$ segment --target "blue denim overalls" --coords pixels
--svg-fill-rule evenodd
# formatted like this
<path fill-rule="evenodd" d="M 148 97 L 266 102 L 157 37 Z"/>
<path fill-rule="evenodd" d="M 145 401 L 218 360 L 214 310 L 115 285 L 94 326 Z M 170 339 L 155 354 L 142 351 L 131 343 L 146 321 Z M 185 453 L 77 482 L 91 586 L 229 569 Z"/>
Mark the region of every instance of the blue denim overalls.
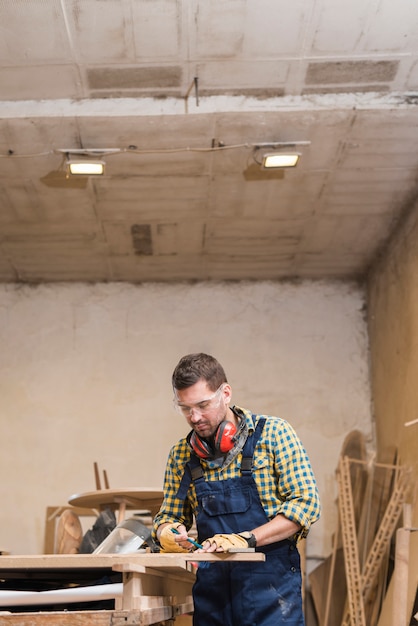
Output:
<path fill-rule="evenodd" d="M 301 597 L 301 578 L 299 554 L 294 540 L 284 540 L 279 542 L 255 549 L 266 554 L 266 562 L 252 562 L 218 563 L 200 562 L 193 591 L 194 605 L 193 626 L 304 626 Z M 258 423 L 255 432 L 247 438 L 242 453 L 241 476 L 216 482 L 206 482 L 198 457 L 192 456 L 177 495 L 184 500 L 190 481 L 190 473 L 195 486 L 198 503 L 196 523 L 200 543 L 217 533 L 235 533 L 250 530 L 266 523 L 268 519 L 260 501 L 256 484 L 252 476 L 252 465 L 254 449 L 264 427 L 265 419 L 261 418 Z"/>

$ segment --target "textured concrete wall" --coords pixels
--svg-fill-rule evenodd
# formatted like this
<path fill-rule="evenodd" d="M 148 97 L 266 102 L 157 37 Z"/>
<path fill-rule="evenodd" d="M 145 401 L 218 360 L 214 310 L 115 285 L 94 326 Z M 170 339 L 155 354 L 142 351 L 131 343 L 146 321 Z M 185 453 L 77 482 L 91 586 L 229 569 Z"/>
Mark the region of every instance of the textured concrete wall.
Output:
<path fill-rule="evenodd" d="M 0 437 L 2 452 L 0 458 L 0 549 L 26 554 L 42 552 L 46 506 L 65 504 L 71 494 L 94 490 L 93 461 L 108 471 L 111 487 L 161 487 L 167 452 L 176 439 L 187 432 L 186 422 L 172 410 L 171 373 L 181 355 L 194 351 L 206 351 L 215 355 L 225 366 L 236 403 L 256 411 L 279 415 L 291 421 L 307 448 L 316 473 L 324 507 L 322 520 L 312 528 L 307 554 L 327 555 L 331 548 L 331 535 L 336 525 L 336 493 L 335 472 L 342 441 L 349 430 L 360 429 L 372 443 L 367 329 L 364 317 L 364 293 L 356 284 L 309 282 L 296 284 L 270 282 L 253 284 L 141 285 L 113 284 L 81 285 L 53 285 L 34 287 L 0 286 Z"/>
<path fill-rule="evenodd" d="M 401 462 L 411 466 L 414 472 L 413 489 L 408 500 L 416 505 L 413 526 L 418 526 L 417 490 L 416 486 L 418 479 L 418 396 L 417 391 L 418 367 L 418 203 L 408 217 L 395 233 L 387 250 L 371 274 L 369 284 L 369 329 L 370 337 L 372 384 L 376 422 L 377 451 L 380 459 L 386 462 L 392 462 L 395 451 L 399 452 Z M 410 421 L 415 423 L 405 427 Z"/>

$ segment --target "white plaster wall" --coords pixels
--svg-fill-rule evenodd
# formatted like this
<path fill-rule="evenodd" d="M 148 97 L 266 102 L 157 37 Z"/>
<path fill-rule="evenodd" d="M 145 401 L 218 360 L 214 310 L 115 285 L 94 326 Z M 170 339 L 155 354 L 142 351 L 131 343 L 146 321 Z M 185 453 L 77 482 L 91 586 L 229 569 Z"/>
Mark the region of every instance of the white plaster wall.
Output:
<path fill-rule="evenodd" d="M 293 424 L 309 452 L 323 501 L 323 516 L 311 531 L 307 556 L 326 556 L 331 550 L 331 535 L 336 525 L 336 494 L 335 471 L 343 439 L 350 430 L 359 429 L 372 441 L 368 360 L 368 341 L 364 314 L 364 291 L 355 284 L 327 282 L 283 283 L 254 283 L 178 285 L 80 284 L 31 287 L 0 285 L 0 473 L 0 549 L 22 554 L 42 553 L 46 506 L 65 504 L 71 494 L 94 490 L 93 461 L 108 471 L 111 487 L 161 487 L 167 452 L 174 441 L 187 432 L 186 422 L 172 410 L 171 373 L 181 355 L 195 351 L 208 351 L 222 362 L 233 387 L 233 401 L 254 411 L 280 415 Z"/>

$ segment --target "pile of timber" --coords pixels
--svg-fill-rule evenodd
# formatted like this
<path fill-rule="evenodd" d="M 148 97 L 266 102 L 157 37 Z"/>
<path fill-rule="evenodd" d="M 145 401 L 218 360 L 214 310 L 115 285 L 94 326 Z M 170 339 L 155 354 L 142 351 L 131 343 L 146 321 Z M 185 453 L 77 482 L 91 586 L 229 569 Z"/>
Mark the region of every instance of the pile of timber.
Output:
<path fill-rule="evenodd" d="M 394 464 L 379 464 L 367 458 L 364 436 L 357 430 L 347 436 L 342 449 L 337 471 L 338 493 L 338 524 L 333 539 L 332 554 L 309 575 L 309 586 L 318 626 L 380 626 L 387 623 L 382 617 L 382 610 L 393 570 L 396 531 L 400 524 L 405 503 L 409 494 L 410 473 L 407 468 Z"/>

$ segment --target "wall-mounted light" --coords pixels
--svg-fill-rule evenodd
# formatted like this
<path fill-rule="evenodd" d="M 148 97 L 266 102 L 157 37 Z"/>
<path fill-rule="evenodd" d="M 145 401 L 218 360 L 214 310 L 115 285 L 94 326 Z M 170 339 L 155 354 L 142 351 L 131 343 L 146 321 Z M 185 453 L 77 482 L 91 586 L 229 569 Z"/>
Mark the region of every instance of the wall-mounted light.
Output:
<path fill-rule="evenodd" d="M 270 168 L 282 168 L 295 167 L 297 164 L 301 153 L 273 153 L 269 152 L 264 154 L 262 158 L 262 167 L 267 169 Z"/>
<path fill-rule="evenodd" d="M 105 167 L 105 163 L 103 160 L 99 160 L 91 158 L 77 157 L 68 157 L 66 163 L 67 172 L 71 175 L 94 176 L 100 176 L 104 175 Z"/>
<path fill-rule="evenodd" d="M 253 157 L 256 163 L 264 169 L 281 168 L 291 168 L 296 166 L 302 153 L 296 149 L 302 146 L 310 145 L 310 142 L 306 141 L 299 142 L 279 142 L 258 144 L 254 146 Z"/>
<path fill-rule="evenodd" d="M 104 176 L 106 163 L 103 159 L 104 156 L 119 153 L 123 150 L 116 148 L 104 149 L 100 148 L 98 149 L 58 149 L 54 151 L 60 153 L 64 156 L 64 167 L 67 177 L 72 176 Z"/>

